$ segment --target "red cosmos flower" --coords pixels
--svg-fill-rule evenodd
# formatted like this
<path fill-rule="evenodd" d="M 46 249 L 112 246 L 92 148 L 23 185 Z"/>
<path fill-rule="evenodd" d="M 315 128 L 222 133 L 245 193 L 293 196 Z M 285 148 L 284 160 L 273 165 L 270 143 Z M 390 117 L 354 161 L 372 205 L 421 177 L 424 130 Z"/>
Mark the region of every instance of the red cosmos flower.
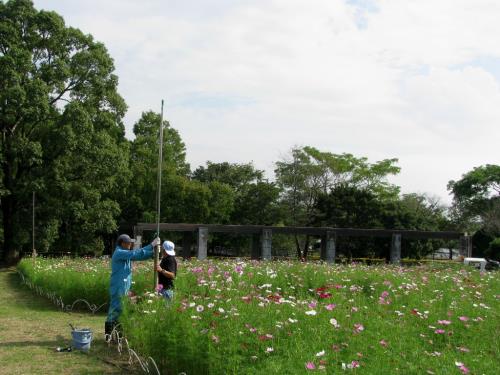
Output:
<path fill-rule="evenodd" d="M 264 335 L 259 335 L 258 338 L 260 341 L 272 340 L 273 336 L 270 334 L 266 334 Z"/>
<path fill-rule="evenodd" d="M 267 299 L 277 304 L 278 304 L 282 303 L 280 301 L 282 297 L 278 294 L 273 294 L 275 295 L 269 295 L 268 294 Z"/>
<path fill-rule="evenodd" d="M 330 298 L 332 295 L 329 293 L 319 293 L 319 298 L 322 299 Z"/>

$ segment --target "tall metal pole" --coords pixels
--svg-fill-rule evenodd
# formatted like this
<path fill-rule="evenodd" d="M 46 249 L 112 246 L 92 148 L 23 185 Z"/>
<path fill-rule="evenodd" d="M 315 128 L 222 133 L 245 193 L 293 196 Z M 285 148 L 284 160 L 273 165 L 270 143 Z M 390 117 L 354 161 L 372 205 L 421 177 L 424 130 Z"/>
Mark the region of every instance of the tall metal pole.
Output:
<path fill-rule="evenodd" d="M 35 242 L 35 191 L 33 191 L 32 196 L 32 257 L 35 258 L 37 254 L 36 255 Z"/>
<path fill-rule="evenodd" d="M 162 163 L 163 155 L 162 157 L 163 141 L 163 108 L 164 102 L 162 99 L 161 104 L 161 111 L 159 133 L 159 148 L 158 171 L 157 194 L 156 204 L 157 202 L 157 236 L 159 236 L 160 230 L 160 218 L 161 196 L 161 191 L 162 169 Z M 156 289 L 158 282 L 158 276 L 157 269 L 159 258 L 160 248 L 161 244 L 156 246 L 154 250 L 154 284 L 153 289 Z"/>

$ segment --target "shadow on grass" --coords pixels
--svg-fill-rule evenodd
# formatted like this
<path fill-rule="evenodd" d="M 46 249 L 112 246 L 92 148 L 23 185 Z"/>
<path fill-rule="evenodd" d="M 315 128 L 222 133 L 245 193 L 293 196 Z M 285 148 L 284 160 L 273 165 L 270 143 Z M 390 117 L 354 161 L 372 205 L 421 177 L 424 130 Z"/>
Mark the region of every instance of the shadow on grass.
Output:
<path fill-rule="evenodd" d="M 0 348 L 4 348 L 11 349 L 15 348 L 32 347 L 34 346 L 39 347 L 46 347 L 54 350 L 58 347 L 66 347 L 70 345 L 72 341 L 60 335 L 58 335 L 55 340 L 48 341 L 48 340 L 37 341 L 35 340 L 18 341 L 6 342 L 0 342 Z"/>

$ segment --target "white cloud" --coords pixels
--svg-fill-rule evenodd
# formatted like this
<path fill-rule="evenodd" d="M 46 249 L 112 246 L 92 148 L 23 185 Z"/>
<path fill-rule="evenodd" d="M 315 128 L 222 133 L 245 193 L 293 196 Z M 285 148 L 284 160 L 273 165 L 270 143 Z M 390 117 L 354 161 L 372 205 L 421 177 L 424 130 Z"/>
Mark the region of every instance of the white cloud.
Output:
<path fill-rule="evenodd" d="M 438 195 L 448 201 L 446 183 L 478 165 L 500 162 L 494 141 L 500 139 L 499 82 L 485 67 L 467 65 L 484 56 L 500 59 L 500 47 L 495 36 L 500 35 L 500 2 L 493 0 L 426 0 L 412 1 L 390 0 L 342 0 L 180 1 L 67 1 L 35 0 L 35 6 L 55 10 L 64 16 L 68 24 L 79 28 L 105 43 L 115 60 L 121 92 L 130 107 L 126 120 L 129 137 L 133 124 L 144 110 L 159 109 L 160 98 L 166 99 L 166 116 L 180 132 L 187 145 L 189 162 L 196 166 L 208 160 L 242 162 L 253 160 L 257 167 L 272 171 L 272 163 L 295 144 L 310 145 L 329 152 L 348 152 L 375 160 L 392 157 L 399 157 L 403 173 L 395 179 L 406 192 L 417 191 Z"/>

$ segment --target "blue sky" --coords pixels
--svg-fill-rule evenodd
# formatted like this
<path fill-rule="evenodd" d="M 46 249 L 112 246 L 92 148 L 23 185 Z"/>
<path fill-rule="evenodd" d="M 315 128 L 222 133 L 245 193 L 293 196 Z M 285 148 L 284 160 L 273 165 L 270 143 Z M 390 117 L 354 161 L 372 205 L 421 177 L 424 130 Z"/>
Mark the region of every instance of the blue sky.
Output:
<path fill-rule="evenodd" d="M 371 162 L 396 156 L 403 171 L 391 181 L 402 186 L 403 192 L 419 192 L 438 197 L 445 203 L 451 202 L 445 185 L 478 165 L 500 163 L 498 144 L 500 137 L 500 22 L 500 2 L 495 0 L 347 0 L 159 1 L 34 0 L 35 6 L 61 13 L 69 25 L 79 28 L 105 44 L 114 60 L 120 81 L 119 90 L 130 107 L 125 119 L 128 138 L 133 138 L 132 128 L 142 112 L 151 109 L 159 111 L 161 99 L 165 99 L 165 116 L 181 135 L 187 146 L 187 157 L 193 168 L 208 161 L 252 162 L 271 177 L 275 161 L 285 157 L 294 145 L 310 145 L 325 151 L 366 156 Z"/>

